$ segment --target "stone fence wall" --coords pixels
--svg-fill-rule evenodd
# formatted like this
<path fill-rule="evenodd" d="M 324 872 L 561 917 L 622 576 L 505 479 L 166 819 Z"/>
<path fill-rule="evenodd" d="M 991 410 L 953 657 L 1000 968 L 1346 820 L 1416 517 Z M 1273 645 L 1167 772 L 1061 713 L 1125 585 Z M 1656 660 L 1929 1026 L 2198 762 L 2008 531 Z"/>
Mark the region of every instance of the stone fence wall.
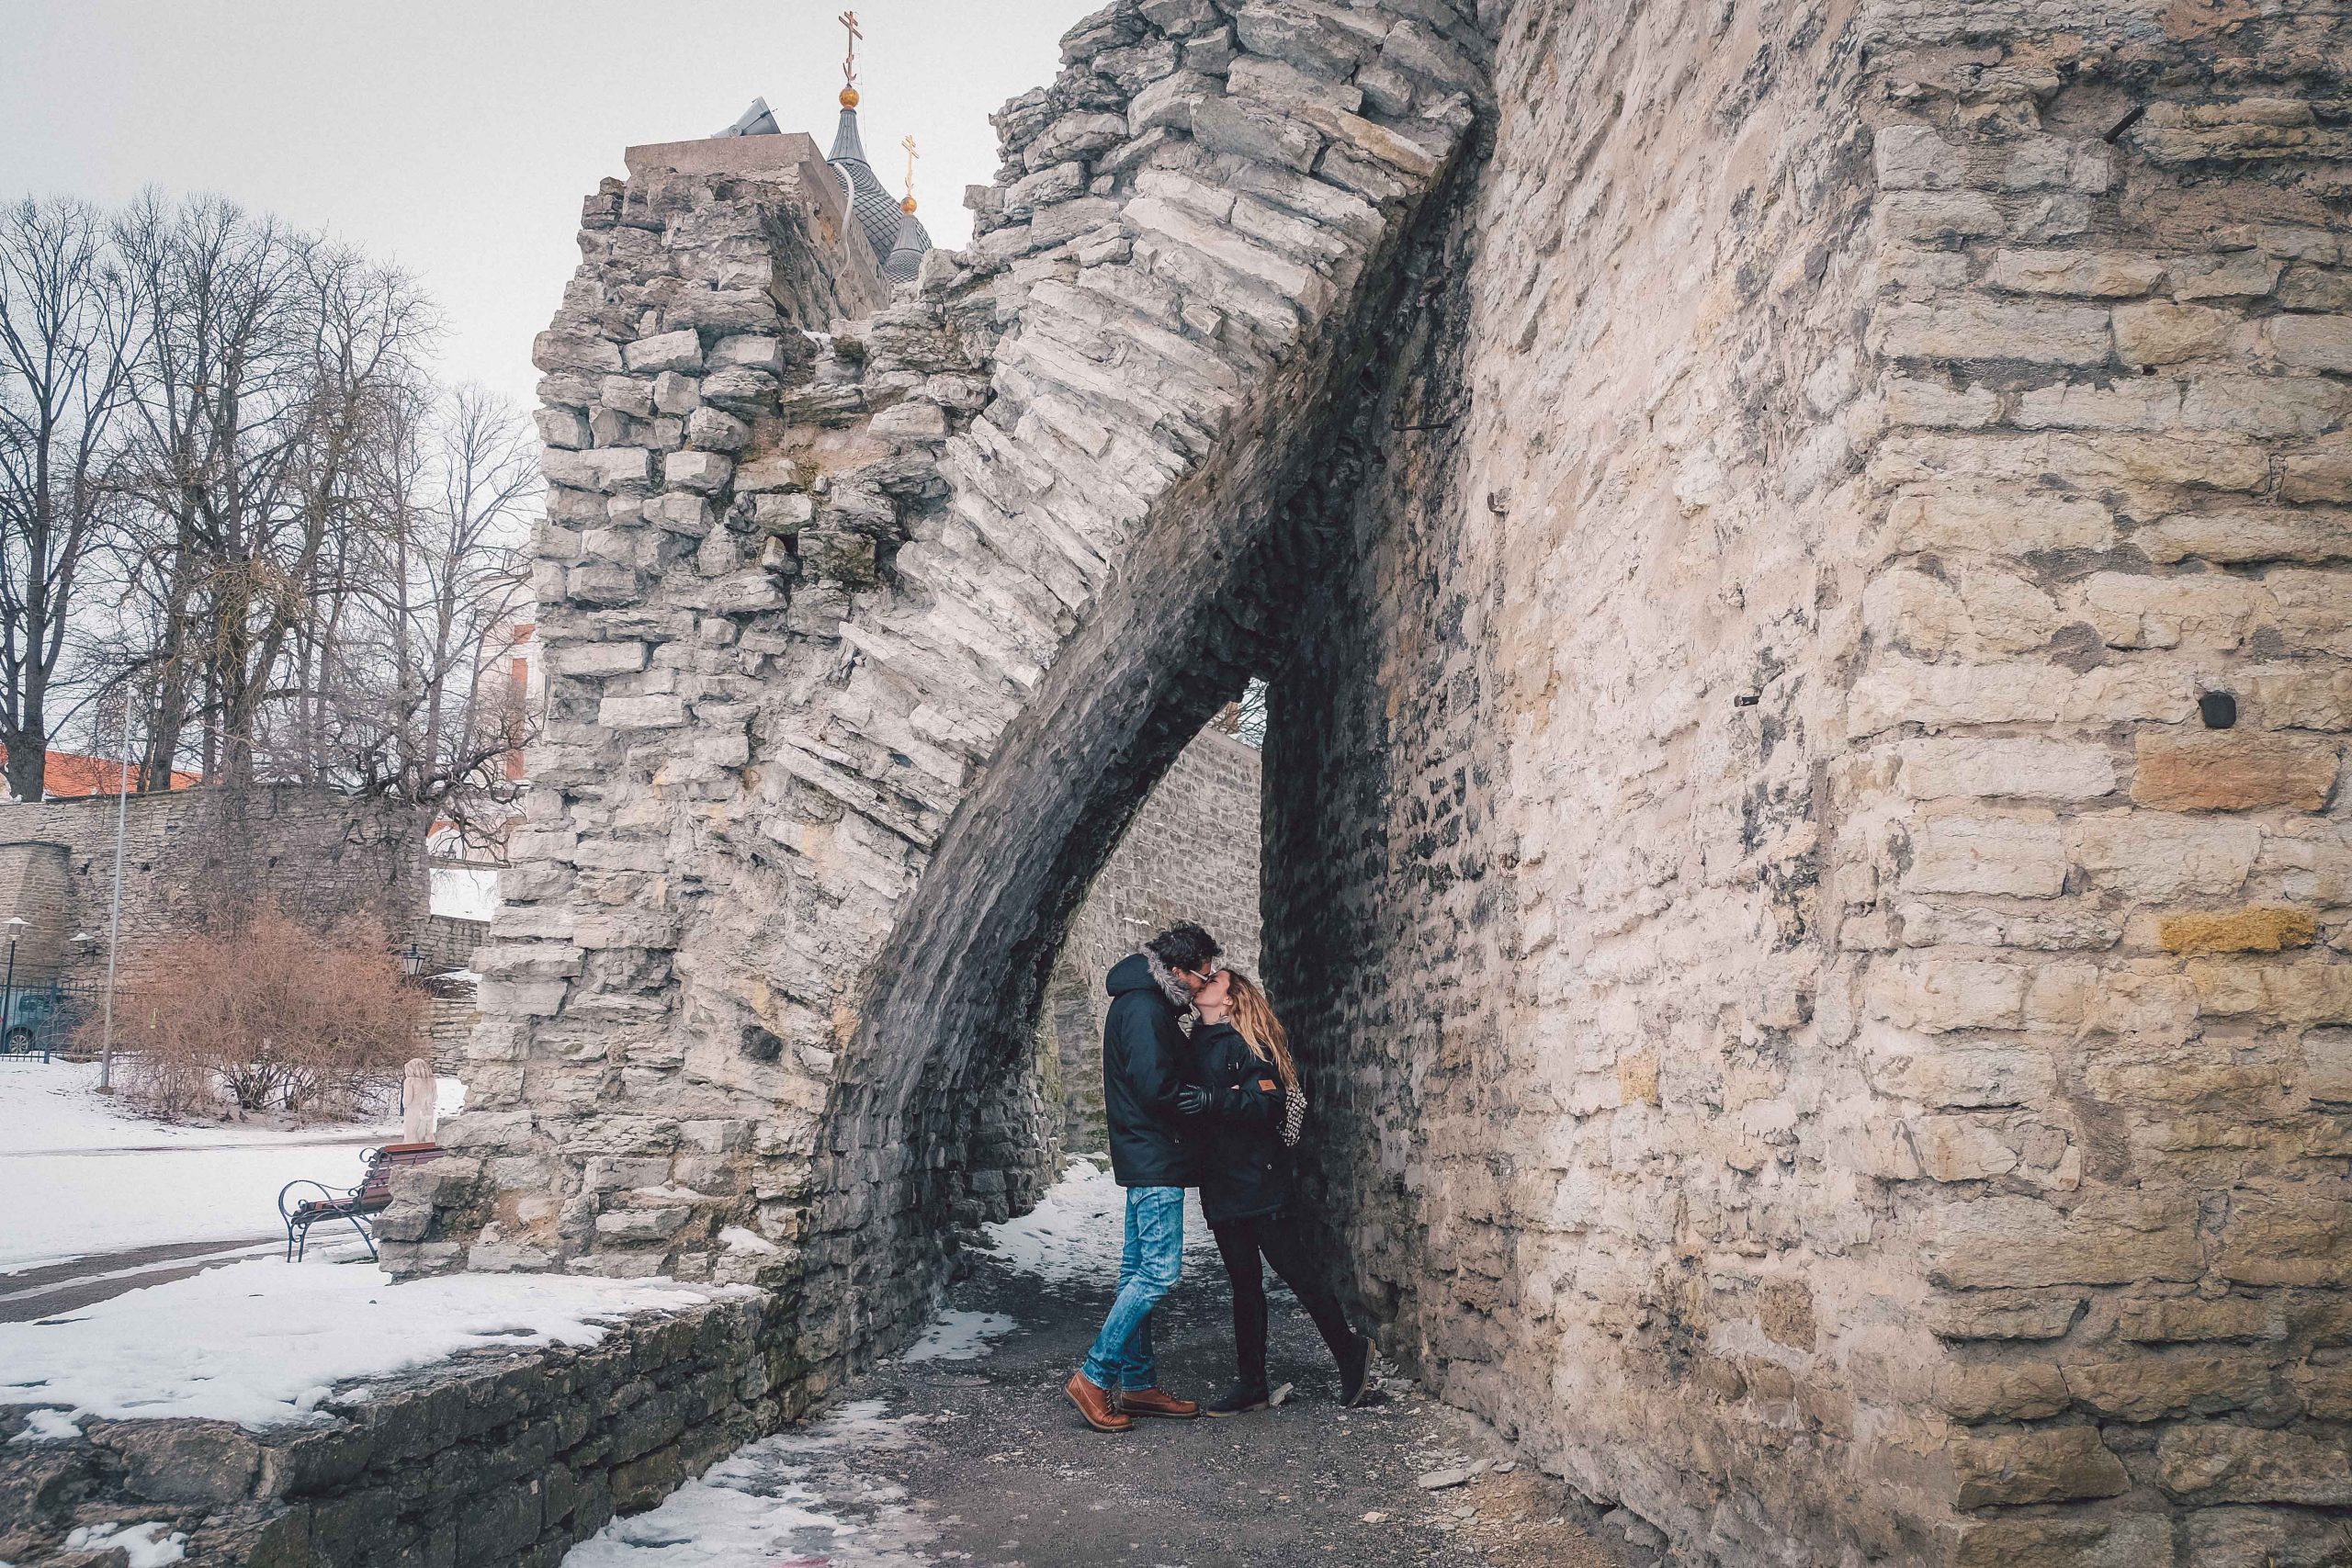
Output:
<path fill-rule="evenodd" d="M 252 1433 L 224 1421 L 87 1419 L 78 1438 L 0 1444 L 0 1559 L 25 1568 L 91 1564 L 101 1558 L 63 1546 L 75 1526 L 156 1521 L 187 1536 L 182 1550 L 190 1562 L 296 1568 L 555 1568 L 569 1549 L 616 1516 L 650 1507 L 728 1451 L 798 1416 L 797 1375 L 768 1297 L 748 1292 L 682 1312 L 632 1318 L 590 1348 L 481 1349 L 415 1373 L 358 1385 L 365 1396 L 327 1402 L 314 1423 Z M 32 1407 L 0 1404 L 0 1430 L 14 1435 Z"/>
<path fill-rule="evenodd" d="M 275 786 L 238 795 L 205 789 L 131 795 L 124 818 L 121 957 L 126 965 L 161 936 L 198 926 L 222 909 L 256 897 L 273 898 L 298 919 L 330 919 L 355 913 L 373 916 L 400 940 L 424 922 L 424 818 L 413 808 L 295 786 Z M 0 922 L 17 915 L 28 922 L 18 948 L 18 978 L 102 979 L 114 874 L 118 801 L 93 795 L 44 803 L 0 806 Z M 76 943 L 76 932 L 99 940 Z"/>

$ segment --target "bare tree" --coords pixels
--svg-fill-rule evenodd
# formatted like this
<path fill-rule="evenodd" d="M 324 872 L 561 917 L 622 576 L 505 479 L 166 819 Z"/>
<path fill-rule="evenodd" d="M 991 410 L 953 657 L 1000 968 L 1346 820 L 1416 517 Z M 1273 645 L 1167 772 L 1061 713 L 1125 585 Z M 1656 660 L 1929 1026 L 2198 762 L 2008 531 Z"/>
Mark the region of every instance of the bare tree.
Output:
<path fill-rule="evenodd" d="M 107 221 L 95 209 L 73 199 L 24 199 L 0 212 L 0 745 L 6 745 L 8 789 L 17 799 L 37 803 L 44 794 L 46 755 L 55 725 L 51 705 L 85 562 L 107 525 L 119 416 L 127 400 L 132 310 L 123 276 L 108 256 Z"/>

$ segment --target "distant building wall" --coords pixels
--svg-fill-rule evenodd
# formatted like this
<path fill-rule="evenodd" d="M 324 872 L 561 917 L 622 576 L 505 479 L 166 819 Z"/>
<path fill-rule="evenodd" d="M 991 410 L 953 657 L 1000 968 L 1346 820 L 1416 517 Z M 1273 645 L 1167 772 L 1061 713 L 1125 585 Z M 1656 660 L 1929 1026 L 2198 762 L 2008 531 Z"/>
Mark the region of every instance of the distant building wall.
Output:
<path fill-rule="evenodd" d="M 201 927 L 241 904 L 266 896 L 300 919 L 323 920 L 353 913 L 372 914 L 403 942 L 424 921 L 425 897 L 421 815 L 405 807 L 289 786 L 256 790 L 242 796 L 204 789 L 130 796 L 124 819 L 122 958 L 127 964 L 165 933 Z M 105 796 L 0 807 L 0 922 L 17 915 L 28 922 L 19 944 L 17 979 L 102 977 L 114 863 L 117 800 Z M 100 939 L 76 944 L 77 931 Z"/>
<path fill-rule="evenodd" d="M 1182 919 L 1201 923 L 1223 944 L 1226 962 L 1256 976 L 1260 967 L 1260 752 L 1217 729 L 1206 729 L 1188 746 L 1147 800 L 1075 916 L 1048 987 L 1039 1026 L 1049 1101 L 1060 1106 L 1062 1149 L 1074 1154 L 1103 1148 L 1101 1043 L 1108 998 L 1102 986 L 1107 969 L 1161 929 Z"/>

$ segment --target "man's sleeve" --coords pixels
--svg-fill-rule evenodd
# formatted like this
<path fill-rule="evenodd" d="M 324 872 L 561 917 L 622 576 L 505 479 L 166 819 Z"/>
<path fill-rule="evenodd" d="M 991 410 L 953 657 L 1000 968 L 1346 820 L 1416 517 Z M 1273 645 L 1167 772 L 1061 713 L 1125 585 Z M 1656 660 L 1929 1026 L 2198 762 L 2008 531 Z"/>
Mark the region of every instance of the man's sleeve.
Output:
<path fill-rule="evenodd" d="M 1172 1122 L 1181 1116 L 1174 1101 L 1183 1080 L 1179 1066 L 1187 1043 L 1173 1021 L 1155 1007 L 1142 1017 L 1130 1019 L 1123 1040 L 1129 1083 L 1139 1103 L 1150 1113 Z"/>

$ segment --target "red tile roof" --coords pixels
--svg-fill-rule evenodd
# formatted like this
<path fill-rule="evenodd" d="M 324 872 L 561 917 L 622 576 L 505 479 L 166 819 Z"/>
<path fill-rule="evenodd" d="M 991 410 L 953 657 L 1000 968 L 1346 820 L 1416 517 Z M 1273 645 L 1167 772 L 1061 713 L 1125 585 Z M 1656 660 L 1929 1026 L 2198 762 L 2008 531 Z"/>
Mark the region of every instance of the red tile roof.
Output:
<path fill-rule="evenodd" d="M 119 781 L 128 774 L 135 779 L 135 773 L 116 761 L 51 750 L 46 754 L 44 786 L 48 798 L 70 798 L 117 794 L 119 788 Z M 176 770 L 171 773 L 171 789 L 190 788 L 201 783 L 200 774 Z M 0 763 L 4 763 L 6 755 L 5 747 L 0 747 Z"/>

